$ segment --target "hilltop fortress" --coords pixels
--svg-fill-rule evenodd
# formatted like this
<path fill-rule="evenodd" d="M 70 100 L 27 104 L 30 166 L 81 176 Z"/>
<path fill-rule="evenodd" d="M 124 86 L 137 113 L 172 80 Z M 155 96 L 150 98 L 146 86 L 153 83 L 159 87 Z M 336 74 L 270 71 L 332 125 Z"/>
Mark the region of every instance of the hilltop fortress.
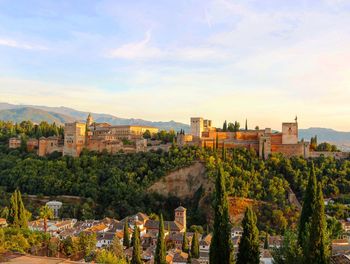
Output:
<path fill-rule="evenodd" d="M 86 121 L 87 122 L 78 122 L 66 123 L 64 127 L 64 139 L 57 137 L 39 138 L 39 140 L 35 139 L 29 139 L 27 142 L 27 151 L 37 151 L 38 156 L 44 156 L 56 152 L 60 152 L 66 155 L 75 157 L 79 156 L 83 149 L 100 152 L 105 151 L 112 153 L 122 151 L 126 153 L 131 153 L 143 151 L 147 151 L 147 140 L 143 138 L 143 134 L 148 130 L 151 135 L 158 133 L 158 128 L 149 126 L 133 125 L 125 125 L 113 126 L 107 123 L 95 123 L 90 113 Z M 9 141 L 9 148 L 19 148 L 21 145 L 21 138 L 11 138 Z"/>
<path fill-rule="evenodd" d="M 95 123 L 90 113 L 85 122 L 78 122 L 66 123 L 64 129 L 64 138 L 56 137 L 42 137 L 38 139 L 31 138 L 26 142 L 28 151 L 36 151 L 39 156 L 45 156 L 50 154 L 56 152 L 75 157 L 79 156 L 83 149 L 99 152 L 106 151 L 109 153 L 115 153 L 121 151 L 128 153 L 161 149 L 167 151 L 170 147 L 172 143 L 164 144 L 156 140 L 145 139 L 144 134 L 146 131 L 149 136 L 153 136 L 159 132 L 157 127 L 137 125 L 120 125 L 114 126 L 107 123 Z M 298 123 L 296 117 L 295 122 L 288 122 L 282 123 L 282 128 L 281 132 L 274 132 L 271 128 L 248 130 L 250 129 L 239 130 L 232 132 L 217 128 L 212 126 L 212 121 L 199 117 L 192 117 L 190 120 L 190 131 L 187 135 L 182 130 L 176 134 L 176 144 L 179 146 L 191 145 L 206 148 L 228 149 L 237 148 L 242 148 L 253 149 L 260 157 L 265 158 L 274 153 L 281 153 L 287 157 L 296 156 L 300 156 L 306 158 L 313 157 L 317 157 L 321 155 L 339 158 L 348 157 L 349 153 L 343 152 L 322 152 L 310 151 L 310 142 L 298 141 Z M 19 148 L 21 145 L 21 138 L 10 138 L 9 143 L 9 148 Z"/>
<path fill-rule="evenodd" d="M 190 134 L 180 134 L 178 137 L 178 143 L 181 145 L 197 145 L 201 147 L 214 148 L 244 148 L 253 149 L 258 153 L 260 157 L 267 157 L 272 153 L 281 153 L 287 157 L 294 156 L 301 156 L 306 158 L 310 157 L 310 142 L 298 141 L 298 124 L 297 119 L 291 123 L 282 123 L 282 132 L 273 132 L 271 128 L 248 130 L 240 130 L 233 132 L 221 131 L 214 127 L 212 127 L 212 121 L 204 119 L 201 117 L 191 118 Z"/>

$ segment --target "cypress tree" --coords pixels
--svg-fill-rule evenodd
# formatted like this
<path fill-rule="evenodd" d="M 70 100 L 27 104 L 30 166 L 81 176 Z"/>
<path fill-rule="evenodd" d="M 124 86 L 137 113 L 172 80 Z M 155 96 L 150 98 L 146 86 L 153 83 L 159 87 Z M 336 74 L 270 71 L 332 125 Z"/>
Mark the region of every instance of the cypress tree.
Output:
<path fill-rule="evenodd" d="M 303 205 L 298 229 L 298 244 L 303 248 L 304 254 L 305 255 L 307 255 L 306 248 L 307 250 L 306 242 L 307 244 L 307 237 L 308 233 L 307 231 L 311 216 L 313 215 L 314 206 L 316 201 L 317 184 L 314 166 L 313 161 L 311 164 L 311 171 L 309 177 L 307 188 L 306 188 L 303 201 Z"/>
<path fill-rule="evenodd" d="M 29 213 L 25 208 L 22 200 L 20 191 L 19 190 L 15 190 L 10 199 L 10 206 L 8 218 L 9 223 L 15 227 L 27 228 L 28 226 Z"/>
<path fill-rule="evenodd" d="M 164 239 L 164 226 L 163 217 L 161 214 L 159 224 L 159 231 L 158 233 L 157 244 L 154 259 L 154 263 L 157 264 L 166 264 L 166 249 Z"/>
<path fill-rule="evenodd" d="M 130 246 L 130 236 L 129 232 L 128 219 L 126 219 L 124 226 L 124 231 L 123 242 L 123 246 L 125 246 L 127 248 L 131 247 Z"/>
<path fill-rule="evenodd" d="M 243 228 L 243 233 L 239 245 L 238 253 L 237 258 L 237 264 L 260 264 L 259 239 L 259 232 L 256 226 L 256 220 L 257 222 L 256 216 L 252 209 L 248 207 L 245 213 L 244 218 L 242 222 Z"/>
<path fill-rule="evenodd" d="M 139 230 L 137 226 L 135 226 L 132 239 L 132 244 L 133 248 L 131 264 L 142 264 L 141 255 L 140 235 Z"/>
<path fill-rule="evenodd" d="M 22 199 L 21 194 L 19 190 L 17 190 L 17 194 L 18 210 L 19 224 L 21 228 L 28 228 L 28 223 L 29 213 L 25 208 Z"/>
<path fill-rule="evenodd" d="M 189 246 L 187 236 L 186 230 L 183 235 L 182 247 L 182 251 L 188 253 L 189 253 Z"/>
<path fill-rule="evenodd" d="M 264 249 L 269 249 L 269 236 L 267 232 L 266 234 L 264 244 Z"/>
<path fill-rule="evenodd" d="M 216 149 L 217 150 L 219 146 L 219 141 L 218 134 L 216 134 L 215 150 Z"/>
<path fill-rule="evenodd" d="M 246 118 L 245 127 L 246 132 L 248 129 L 248 125 L 247 120 Z"/>
<path fill-rule="evenodd" d="M 18 209 L 17 194 L 17 190 L 11 195 L 10 202 L 9 214 L 8 219 L 9 223 L 15 227 L 19 227 L 19 220 Z"/>
<path fill-rule="evenodd" d="M 192 238 L 191 249 L 191 257 L 194 257 L 192 258 L 198 259 L 199 257 L 199 247 L 198 234 L 199 233 L 195 232 Z"/>
<path fill-rule="evenodd" d="M 225 186 L 225 177 L 223 168 L 218 164 L 218 169 L 216 177 L 216 181 L 214 207 L 214 218 L 213 235 L 210 248 L 210 253 L 209 255 L 211 264 L 227 264 L 232 263 L 232 244 L 230 236 L 231 227 L 229 218 L 227 196 Z"/>
<path fill-rule="evenodd" d="M 330 251 L 329 242 L 327 234 L 327 227 L 324 209 L 324 202 L 321 183 L 318 184 L 315 206 L 311 219 L 310 234 L 308 244 L 309 248 L 308 253 L 310 253 L 306 256 L 307 263 L 320 264 L 328 264 L 330 260 Z"/>
<path fill-rule="evenodd" d="M 226 150 L 224 142 L 222 145 L 222 160 L 225 161 L 226 161 Z"/>
<path fill-rule="evenodd" d="M 226 119 L 223 125 L 223 131 L 226 132 L 227 130 L 227 122 Z"/>

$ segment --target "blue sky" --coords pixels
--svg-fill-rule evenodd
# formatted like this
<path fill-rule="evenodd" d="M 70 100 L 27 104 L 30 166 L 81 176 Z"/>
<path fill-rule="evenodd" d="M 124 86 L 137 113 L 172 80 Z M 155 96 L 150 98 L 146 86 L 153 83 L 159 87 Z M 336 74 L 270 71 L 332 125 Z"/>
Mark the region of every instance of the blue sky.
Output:
<path fill-rule="evenodd" d="M 232 0 L 170 1 L 109 1 L 105 0 L 95 1 L 62 1 L 0 0 L 0 101 L 23 104 L 36 104 L 52 106 L 66 106 L 88 111 L 109 113 L 122 117 L 132 117 L 153 120 L 175 120 L 188 123 L 190 116 L 203 116 L 214 120 L 214 124 L 219 126 L 225 120 L 240 120 L 243 124 L 246 117 L 252 126 L 280 128 L 280 122 L 293 120 L 298 114 L 301 127 L 319 126 L 350 130 L 350 13 L 350 1 L 344 0 L 283 0 L 253 0 L 237 1 Z"/>

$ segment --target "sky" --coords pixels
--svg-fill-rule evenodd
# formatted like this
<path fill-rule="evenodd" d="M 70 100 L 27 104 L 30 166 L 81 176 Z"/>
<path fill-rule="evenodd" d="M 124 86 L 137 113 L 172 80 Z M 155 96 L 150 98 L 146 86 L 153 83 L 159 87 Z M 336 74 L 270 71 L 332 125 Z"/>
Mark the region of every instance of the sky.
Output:
<path fill-rule="evenodd" d="M 224 120 L 245 122 L 247 117 L 249 126 L 271 127 L 280 130 L 282 121 L 293 121 L 297 114 L 300 127 L 325 127 L 350 132 L 350 1 L 346 0 L 176 0 L 99 0 L 93 1 L 81 0 L 0 0 L 0 102 L 23 104 L 72 107 L 79 110 L 112 114 L 120 117 L 162 121 L 173 120 L 188 123 L 191 116 L 200 116 L 213 120 L 214 125 L 221 126 Z"/>

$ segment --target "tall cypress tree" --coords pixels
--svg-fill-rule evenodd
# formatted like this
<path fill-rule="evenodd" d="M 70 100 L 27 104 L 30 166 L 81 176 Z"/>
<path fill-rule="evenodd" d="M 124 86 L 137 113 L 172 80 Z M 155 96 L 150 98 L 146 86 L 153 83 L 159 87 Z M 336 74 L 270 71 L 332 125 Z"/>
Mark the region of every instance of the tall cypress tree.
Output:
<path fill-rule="evenodd" d="M 10 199 L 10 207 L 9 211 L 8 220 L 10 224 L 16 227 L 27 228 L 28 226 L 28 222 L 30 214 L 25 208 L 22 199 L 21 194 L 19 190 L 15 190 Z"/>
<path fill-rule="evenodd" d="M 215 214 L 214 218 L 213 235 L 210 248 L 210 253 L 209 255 L 211 264 L 229 264 L 233 262 L 232 253 L 232 244 L 230 236 L 230 232 L 231 228 L 228 210 L 228 206 L 227 197 L 225 186 L 225 178 L 224 171 L 221 165 L 218 165 L 217 173 L 216 178 L 216 184 L 214 206 L 214 210 Z"/>
<path fill-rule="evenodd" d="M 246 132 L 248 129 L 248 125 L 247 120 L 246 118 L 245 127 Z"/>
<path fill-rule="evenodd" d="M 199 233 L 195 232 L 192 238 L 191 249 L 191 257 L 194 257 L 192 258 L 198 259 L 199 257 L 199 247 L 198 234 Z"/>
<path fill-rule="evenodd" d="M 166 264 L 166 249 L 164 239 L 164 226 L 163 217 L 161 214 L 159 224 L 159 229 L 157 243 L 154 259 L 154 263 L 157 264 Z"/>
<path fill-rule="evenodd" d="M 127 248 L 131 247 L 130 246 L 130 236 L 129 232 L 128 219 L 126 219 L 124 226 L 123 244 L 123 246 L 125 246 Z"/>
<path fill-rule="evenodd" d="M 17 194 L 18 210 L 19 220 L 19 224 L 21 228 L 28 228 L 29 212 L 25 209 L 24 204 L 22 200 L 21 194 L 19 190 L 17 190 Z"/>
<path fill-rule="evenodd" d="M 226 132 L 227 130 L 227 122 L 226 119 L 223 125 L 223 131 Z"/>
<path fill-rule="evenodd" d="M 183 234 L 182 249 L 182 251 L 188 253 L 189 251 L 189 245 L 187 237 L 187 235 L 186 230 Z"/>
<path fill-rule="evenodd" d="M 19 214 L 18 210 L 17 193 L 17 189 L 11 196 L 10 200 L 10 204 L 9 211 L 8 220 L 10 224 L 16 227 L 19 227 Z"/>
<path fill-rule="evenodd" d="M 257 222 L 256 216 L 252 209 L 248 207 L 245 213 L 244 220 L 243 218 L 242 224 L 243 228 L 243 232 L 242 236 L 240 240 L 238 253 L 237 258 L 237 264 L 260 264 L 259 239 L 259 232 L 256 226 L 256 220 Z"/>
<path fill-rule="evenodd" d="M 303 202 L 303 204 L 298 230 L 298 244 L 303 248 L 304 254 L 305 255 L 307 255 L 306 248 L 307 250 L 307 244 L 306 246 L 307 241 L 308 231 L 308 226 L 310 222 L 310 219 L 313 214 L 314 206 L 316 201 L 317 185 L 316 176 L 313 161 L 311 164 L 311 169 L 310 173 L 307 187 L 305 191 Z"/>
<path fill-rule="evenodd" d="M 141 259 L 141 252 L 140 235 L 139 227 L 135 226 L 132 239 L 132 244 L 133 248 L 131 264 L 141 264 L 143 263 Z"/>
<path fill-rule="evenodd" d="M 308 244 L 309 247 L 308 254 L 306 257 L 307 263 L 320 264 L 328 264 L 330 260 L 330 249 L 329 242 L 327 234 L 327 227 L 324 209 L 324 202 L 321 184 L 319 182 L 317 190 L 317 194 L 315 204 L 315 208 L 312 215 L 311 219 L 310 234 Z"/>

